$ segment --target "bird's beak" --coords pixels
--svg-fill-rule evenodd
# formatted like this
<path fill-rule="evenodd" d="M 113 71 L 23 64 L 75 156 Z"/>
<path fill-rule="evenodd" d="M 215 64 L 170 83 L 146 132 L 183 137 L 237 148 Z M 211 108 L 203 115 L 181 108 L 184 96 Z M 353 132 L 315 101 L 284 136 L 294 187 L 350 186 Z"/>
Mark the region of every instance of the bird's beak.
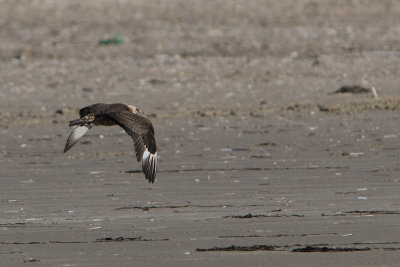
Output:
<path fill-rule="evenodd" d="M 143 111 L 138 108 L 137 107 L 137 112 L 140 114 L 144 114 L 144 111 Z"/>

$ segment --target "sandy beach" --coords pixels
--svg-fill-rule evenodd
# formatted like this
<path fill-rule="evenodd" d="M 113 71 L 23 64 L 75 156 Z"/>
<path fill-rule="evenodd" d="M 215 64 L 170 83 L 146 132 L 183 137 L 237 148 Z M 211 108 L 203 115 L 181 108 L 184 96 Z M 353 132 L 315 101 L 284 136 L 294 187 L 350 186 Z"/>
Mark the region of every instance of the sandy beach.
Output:
<path fill-rule="evenodd" d="M 0 1 L 0 196 L 0 257 L 2 266 L 311 266 L 397 266 L 400 261 L 399 193 L 400 71 L 400 3 L 396 1 L 237 1 L 126 1 L 46 1 Z M 97 102 L 134 104 L 154 123 L 159 155 L 157 180 L 152 185 L 146 181 L 136 160 L 132 139 L 119 127 L 95 127 L 73 148 L 64 154 L 63 149 L 70 130 L 67 122 L 77 118 L 79 108 Z M 331 93 L 346 85 L 377 89 L 378 98 L 371 93 Z"/>

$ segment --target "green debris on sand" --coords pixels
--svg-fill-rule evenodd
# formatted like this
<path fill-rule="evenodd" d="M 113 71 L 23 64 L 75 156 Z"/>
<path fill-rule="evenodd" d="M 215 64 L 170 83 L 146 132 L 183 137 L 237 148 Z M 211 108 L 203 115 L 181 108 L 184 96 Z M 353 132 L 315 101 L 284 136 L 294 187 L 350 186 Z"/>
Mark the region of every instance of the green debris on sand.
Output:
<path fill-rule="evenodd" d="M 101 40 L 97 43 L 100 45 L 105 45 L 103 46 L 110 45 L 120 45 L 124 43 L 124 40 L 121 34 L 120 33 L 116 33 L 114 36 L 114 37 L 106 39 Z"/>

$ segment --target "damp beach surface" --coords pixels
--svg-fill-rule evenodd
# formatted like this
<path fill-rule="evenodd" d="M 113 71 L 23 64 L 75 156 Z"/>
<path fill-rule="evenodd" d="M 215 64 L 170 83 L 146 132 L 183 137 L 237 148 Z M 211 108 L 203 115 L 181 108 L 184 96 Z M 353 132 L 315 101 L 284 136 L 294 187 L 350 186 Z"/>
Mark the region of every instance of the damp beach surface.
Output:
<path fill-rule="evenodd" d="M 144 1 L 55 2 L 51 1 L 0 3 L 0 70 L 0 196 L 0 248 L 2 265 L 17 266 L 36 263 L 45 266 L 186 266 L 269 266 L 397 266 L 400 259 L 399 198 L 400 106 L 398 63 L 398 28 L 400 4 L 395 1 L 355 1 L 349 2 L 303 1 L 212 1 L 201 2 L 160 1 L 156 3 Z M 154 125 L 159 153 L 157 181 L 153 184 L 146 182 L 136 161 L 133 142 L 119 127 L 95 127 L 66 155 L 61 152 L 69 134 L 68 121 L 75 118 L 80 107 L 97 102 L 133 104 L 143 110 Z M 377 97 L 366 89 L 359 93 L 333 93 L 343 86 L 376 87 Z"/>

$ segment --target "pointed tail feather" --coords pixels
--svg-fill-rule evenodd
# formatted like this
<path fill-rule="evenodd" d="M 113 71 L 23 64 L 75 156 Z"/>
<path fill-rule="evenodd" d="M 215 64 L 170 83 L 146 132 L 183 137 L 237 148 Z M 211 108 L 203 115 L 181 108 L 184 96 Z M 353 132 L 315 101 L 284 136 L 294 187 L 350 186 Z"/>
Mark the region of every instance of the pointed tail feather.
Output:
<path fill-rule="evenodd" d="M 64 149 L 64 153 L 66 152 L 74 146 L 79 140 L 79 139 L 83 137 L 86 133 L 92 126 L 90 125 L 82 125 L 74 128 L 74 129 L 69 136 L 67 140 L 67 142 Z"/>
<path fill-rule="evenodd" d="M 71 126 L 80 125 L 84 123 L 85 121 L 81 119 L 75 119 L 77 120 L 73 120 L 69 122 L 69 126 Z"/>

